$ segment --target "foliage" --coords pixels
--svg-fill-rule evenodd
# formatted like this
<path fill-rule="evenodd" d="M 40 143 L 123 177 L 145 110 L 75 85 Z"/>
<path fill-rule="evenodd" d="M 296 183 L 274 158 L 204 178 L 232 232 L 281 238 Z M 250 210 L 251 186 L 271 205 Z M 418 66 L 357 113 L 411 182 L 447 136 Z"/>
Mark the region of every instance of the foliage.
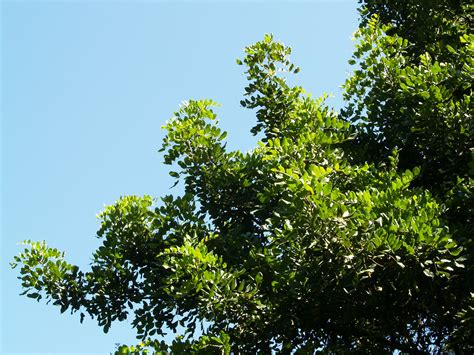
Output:
<path fill-rule="evenodd" d="M 466 72 L 458 72 L 427 55 L 418 67 L 408 70 L 402 65 L 407 41 L 387 34 L 375 19 L 359 32 L 360 39 L 355 55 L 360 67 L 346 84 L 348 104 L 345 118 L 327 107 L 324 98 L 314 99 L 301 88 L 288 85 L 284 76 L 300 71 L 289 60 L 291 50 L 268 35 L 261 41 L 246 48 L 246 57 L 237 64 L 245 65 L 248 84 L 242 105 L 256 111 L 257 122 L 251 133 L 264 135 L 257 147 L 247 153 L 225 149 L 226 132 L 219 130 L 214 101 L 202 100 L 186 102 L 166 125 L 167 134 L 162 147 L 165 163 L 180 169 L 169 173 L 185 186 L 182 196 L 167 196 L 158 201 L 148 197 L 126 196 L 100 213 L 102 246 L 94 253 L 90 271 L 85 272 L 63 260 L 63 254 L 43 243 L 28 242 L 28 248 L 15 259 L 14 267 L 21 264 L 20 277 L 27 297 L 50 300 L 62 310 L 92 316 L 107 332 L 113 321 L 131 317 L 141 343 L 136 346 L 119 346 L 117 353 L 236 353 L 393 352 L 472 351 L 470 319 L 472 310 L 472 288 L 466 287 L 466 262 L 470 262 L 468 245 L 449 229 L 443 218 L 446 206 L 426 189 L 430 177 L 428 151 L 412 157 L 422 168 L 405 169 L 405 150 L 398 143 L 384 146 L 383 157 L 362 158 L 368 152 L 346 117 L 357 117 L 365 124 L 359 134 L 377 135 L 368 122 L 383 101 L 372 103 L 371 98 L 381 100 L 381 75 L 388 71 L 398 82 L 395 96 L 411 113 L 436 109 L 459 130 L 472 124 L 464 118 L 470 106 L 470 94 L 452 98 L 450 89 L 433 83 L 455 77 L 461 84 L 471 76 L 472 36 L 455 50 L 465 63 Z M 447 170 L 448 178 L 459 177 L 459 189 L 469 196 L 466 175 L 455 170 Z M 170 345 L 160 340 L 167 329 L 179 334 Z M 433 143 L 439 130 L 433 123 L 433 137 L 424 137 L 423 146 Z M 379 117 L 398 118 L 387 106 Z M 454 144 L 446 152 L 458 159 Z M 469 132 L 462 132 L 469 147 Z M 398 139 L 411 132 L 400 130 Z M 452 184 L 446 189 L 456 196 Z"/>
<path fill-rule="evenodd" d="M 474 265 L 473 244 L 472 236 L 474 208 L 474 137 L 472 87 L 474 80 L 474 37 L 472 33 L 473 5 L 468 2 L 452 0 L 426 1 L 411 1 L 361 0 L 362 26 L 356 34 L 358 41 L 351 63 L 358 66 L 345 85 L 345 97 L 347 104 L 341 115 L 356 125 L 357 137 L 346 149 L 356 161 L 371 161 L 375 163 L 385 162 L 395 148 L 399 151 L 399 171 L 420 167 L 421 172 L 413 184 L 429 189 L 446 208 L 443 215 L 455 240 L 464 247 L 466 259 L 466 272 L 464 276 L 466 294 L 474 290 L 474 282 L 471 276 Z M 474 329 L 473 299 L 466 303 L 462 312 L 471 329 Z M 472 338 L 472 332 L 462 335 L 465 339 Z"/>
<path fill-rule="evenodd" d="M 421 167 L 421 173 L 415 184 L 427 188 L 448 205 L 449 210 L 446 216 L 461 243 L 469 242 L 473 216 L 474 136 L 472 90 L 474 79 L 474 37 L 471 28 L 474 6 L 463 2 L 450 0 L 436 1 L 405 1 L 363 0 L 362 20 L 367 26 L 360 28 L 356 35 L 359 41 L 350 63 L 359 65 L 345 85 L 345 98 L 348 103 L 342 114 L 345 118 L 357 124 L 358 138 L 350 147 L 352 154 L 360 160 L 377 162 L 384 161 L 394 149 L 399 149 L 400 170 Z"/>
<path fill-rule="evenodd" d="M 395 34 L 405 39 L 412 44 L 407 53 L 410 59 L 416 60 L 419 56 L 427 51 L 439 57 L 449 53 L 444 44 L 459 43 L 459 38 L 465 34 L 470 33 L 473 25 L 473 5 L 466 1 L 455 0 L 360 0 L 361 8 L 361 28 L 368 24 L 373 15 L 378 15 L 382 23 L 389 26 L 386 33 L 391 36 Z"/>

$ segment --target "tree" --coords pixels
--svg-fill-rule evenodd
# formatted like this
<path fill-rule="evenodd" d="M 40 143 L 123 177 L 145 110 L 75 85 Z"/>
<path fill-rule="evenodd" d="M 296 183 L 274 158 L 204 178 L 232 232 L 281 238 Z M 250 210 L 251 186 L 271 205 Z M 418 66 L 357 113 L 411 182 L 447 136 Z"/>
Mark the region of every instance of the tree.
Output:
<path fill-rule="evenodd" d="M 263 40 L 246 48 L 246 57 L 237 64 L 245 65 L 248 84 L 242 105 L 256 111 L 257 123 L 251 133 L 264 135 L 257 147 L 248 153 L 225 150 L 225 133 L 218 128 L 214 102 L 209 100 L 191 101 L 184 104 L 165 127 L 167 131 L 162 150 L 166 164 L 180 168 L 169 173 L 185 188 L 182 196 L 166 196 L 159 202 L 149 197 L 126 196 L 102 211 L 98 235 L 104 243 L 94 254 L 91 270 L 86 272 L 66 262 L 63 253 L 40 242 L 27 242 L 28 248 L 15 259 L 14 267 L 21 263 L 21 280 L 27 296 L 38 300 L 45 298 L 65 311 L 94 317 L 106 332 L 113 322 L 131 316 L 142 344 L 116 349 L 120 353 L 138 353 L 148 348 L 158 352 L 234 353 L 277 352 L 401 352 L 468 351 L 473 349 L 466 307 L 472 306 L 472 297 L 464 286 L 467 249 L 455 237 L 443 217 L 445 205 L 417 181 L 424 172 L 416 167 L 405 169 L 400 167 L 401 156 L 395 148 L 378 161 L 362 157 L 363 150 L 354 138 L 354 128 L 349 121 L 326 105 L 324 98 L 312 99 L 302 88 L 288 85 L 284 75 L 300 71 L 288 60 L 292 51 L 266 34 Z M 360 31 L 362 38 L 357 53 L 367 53 L 364 35 L 382 41 L 389 41 L 374 19 Z M 166 328 L 180 333 L 171 345 L 158 341 Z M 353 95 L 358 79 L 348 79 L 347 96 Z M 392 47 L 382 42 L 388 52 Z M 357 149 L 349 150 L 352 141 Z"/>

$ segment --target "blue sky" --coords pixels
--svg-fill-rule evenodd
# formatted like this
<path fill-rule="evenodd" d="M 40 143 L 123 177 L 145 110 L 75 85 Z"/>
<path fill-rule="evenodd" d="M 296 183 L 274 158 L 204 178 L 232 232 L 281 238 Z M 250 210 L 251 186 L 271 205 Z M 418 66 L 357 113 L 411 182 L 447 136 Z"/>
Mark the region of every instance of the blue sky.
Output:
<path fill-rule="evenodd" d="M 228 148 L 247 150 L 257 141 L 248 133 L 254 122 L 253 113 L 239 106 L 245 84 L 243 69 L 235 64 L 235 59 L 243 56 L 243 48 L 270 33 L 293 48 L 293 62 L 303 68 L 294 81 L 316 96 L 328 91 L 336 96 L 328 103 L 337 106 L 341 103 L 339 87 L 350 71 L 347 61 L 352 51 L 351 37 L 357 25 L 356 1 L 243 1 L 239 2 L 197 1 L 176 2 L 142 1 L 5 1 L 1 2 L 1 252 L 1 324 L 0 353 L 91 353 L 106 354 L 114 350 L 114 343 L 135 343 L 135 334 L 127 322 L 114 324 L 107 335 L 92 320 L 87 319 L 80 325 L 78 315 L 60 314 L 59 308 L 18 296 L 21 291 L 15 272 L 7 265 L 22 249 L 17 243 L 25 239 L 46 240 L 49 245 L 66 251 L 67 260 L 84 268 L 88 267 L 92 253 L 101 242 L 94 236 L 98 226 L 97 213 L 124 194 L 162 196 L 168 193 L 172 182 L 158 152 L 164 133 L 160 128 L 184 99 L 212 98 L 223 105 L 218 111 L 222 128 L 228 131 Z"/>

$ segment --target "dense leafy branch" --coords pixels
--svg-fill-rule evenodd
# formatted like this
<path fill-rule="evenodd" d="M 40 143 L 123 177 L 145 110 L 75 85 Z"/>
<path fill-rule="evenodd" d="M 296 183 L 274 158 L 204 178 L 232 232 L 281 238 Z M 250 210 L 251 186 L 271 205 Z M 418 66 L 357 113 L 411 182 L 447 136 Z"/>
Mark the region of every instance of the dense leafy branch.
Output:
<path fill-rule="evenodd" d="M 457 59 L 452 65 L 448 54 L 438 57 L 412 51 L 413 39 L 392 32 L 373 15 L 357 34 L 359 39 L 353 59 L 360 66 L 345 85 L 348 105 L 341 114 L 326 107 L 325 98 L 313 99 L 301 88 L 288 85 L 284 75 L 300 71 L 290 61 L 290 49 L 267 34 L 263 40 L 246 48 L 246 57 L 237 63 L 245 66 L 249 82 L 242 105 L 256 111 L 257 124 L 251 132 L 264 134 L 256 148 L 246 153 L 226 150 L 226 133 L 219 130 L 214 101 L 193 99 L 185 103 L 165 126 L 167 132 L 162 149 L 165 163 L 179 169 L 169 174 L 185 186 L 182 196 L 167 196 L 158 201 L 148 197 L 126 196 L 99 214 L 102 223 L 97 235 L 104 242 L 94 254 L 89 272 L 64 262 L 62 253 L 44 243 L 27 242 L 28 248 L 16 258 L 13 266 L 21 265 L 20 277 L 27 296 L 39 300 L 44 298 L 65 310 L 93 317 L 107 332 L 113 321 L 131 317 L 141 343 L 135 346 L 120 346 L 117 353 L 142 353 L 150 350 L 159 353 L 237 353 L 392 352 L 419 353 L 472 350 L 473 287 L 466 282 L 472 263 L 470 238 L 453 208 L 469 204 L 471 180 L 467 170 L 472 144 L 471 98 L 472 70 L 472 35 L 463 34 L 456 48 L 446 50 Z M 160 340 L 167 330 L 180 333 L 170 345 Z M 361 15 L 369 16 L 369 4 Z"/>

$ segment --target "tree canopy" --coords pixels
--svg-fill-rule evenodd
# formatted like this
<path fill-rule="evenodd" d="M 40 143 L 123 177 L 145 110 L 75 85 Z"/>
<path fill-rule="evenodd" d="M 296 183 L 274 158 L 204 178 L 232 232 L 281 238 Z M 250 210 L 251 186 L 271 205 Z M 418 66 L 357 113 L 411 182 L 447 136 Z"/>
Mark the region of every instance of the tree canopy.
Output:
<path fill-rule="evenodd" d="M 254 149 L 246 153 L 226 150 L 226 134 L 218 126 L 216 103 L 210 100 L 188 100 L 165 126 L 167 133 L 162 146 L 165 163 L 176 169 L 169 174 L 185 187 L 182 195 L 159 198 L 124 196 L 100 214 L 101 226 L 97 234 L 104 242 L 94 254 L 90 271 L 84 271 L 64 260 L 64 253 L 41 242 L 26 241 L 27 249 L 15 258 L 14 267 L 21 265 L 20 277 L 26 296 L 39 300 L 43 298 L 65 311 L 95 318 L 106 333 L 114 321 L 132 317 L 141 344 L 118 347 L 117 353 L 140 353 L 148 350 L 164 353 L 315 353 L 354 352 L 385 353 L 472 352 L 474 348 L 472 262 L 472 128 L 473 36 L 470 32 L 471 7 L 454 1 L 439 1 L 440 12 L 424 14 L 425 2 L 362 1 L 361 24 L 352 63 L 356 69 L 345 85 L 346 106 L 340 113 L 328 107 L 324 97 L 313 99 L 302 87 L 289 85 L 285 78 L 300 71 L 290 60 L 291 49 L 269 35 L 245 49 L 245 58 L 236 62 L 244 67 L 248 82 L 241 105 L 256 111 L 256 124 L 251 132 L 263 137 Z M 170 345 L 161 340 L 167 329 L 178 334 Z M 430 38 L 427 27 L 437 34 Z"/>
<path fill-rule="evenodd" d="M 341 116 L 357 124 L 358 135 L 354 141 L 360 150 L 358 159 L 379 162 L 385 160 L 395 148 L 399 150 L 399 169 L 411 169 L 420 166 L 421 174 L 415 183 L 428 189 L 447 204 L 448 210 L 445 216 L 464 243 L 470 238 L 473 212 L 472 177 L 474 172 L 473 157 L 473 145 L 474 130 L 472 116 L 472 85 L 474 78 L 472 35 L 473 6 L 462 1 L 404 1 L 364 0 L 361 13 L 363 26 L 356 35 L 359 39 L 352 61 L 360 66 L 346 83 L 345 99 L 348 103 Z"/>

